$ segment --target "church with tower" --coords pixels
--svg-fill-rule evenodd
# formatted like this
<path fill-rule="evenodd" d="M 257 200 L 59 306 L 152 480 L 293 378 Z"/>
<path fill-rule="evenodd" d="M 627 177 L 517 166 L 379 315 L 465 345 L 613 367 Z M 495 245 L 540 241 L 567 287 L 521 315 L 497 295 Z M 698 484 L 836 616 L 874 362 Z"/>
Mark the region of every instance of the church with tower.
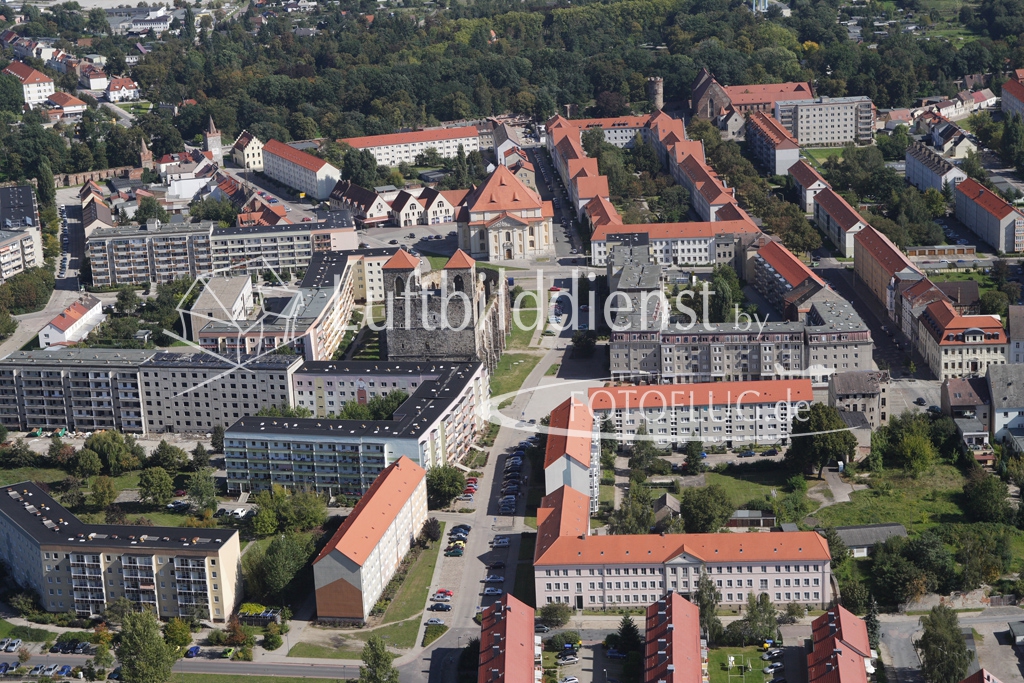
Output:
<path fill-rule="evenodd" d="M 507 281 L 494 270 L 477 270 L 473 259 L 460 248 L 442 269 L 423 274 L 419 259 L 401 248 L 382 268 L 386 305 L 390 310 L 390 320 L 384 335 L 383 346 L 389 361 L 481 361 L 490 372 L 494 371 L 505 347 L 505 339 L 512 323 Z"/>
<path fill-rule="evenodd" d="M 203 133 L 203 150 L 211 153 L 214 162 L 220 165 L 222 161 L 224 151 L 222 145 L 221 133 L 217 130 L 211 114 L 209 118 L 207 129 Z"/>

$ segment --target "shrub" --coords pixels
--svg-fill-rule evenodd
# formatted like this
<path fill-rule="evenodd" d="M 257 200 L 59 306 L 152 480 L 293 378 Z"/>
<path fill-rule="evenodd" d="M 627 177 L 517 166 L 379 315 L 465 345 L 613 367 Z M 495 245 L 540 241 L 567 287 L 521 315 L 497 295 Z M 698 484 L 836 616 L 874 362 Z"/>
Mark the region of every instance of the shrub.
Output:
<path fill-rule="evenodd" d="M 795 475 L 787 480 L 787 485 L 792 492 L 798 492 L 802 493 L 807 491 L 808 486 L 805 478 L 801 475 Z"/>
<path fill-rule="evenodd" d="M 580 639 L 579 633 L 575 631 L 565 631 L 565 632 L 557 634 L 545 642 L 545 647 L 548 651 L 557 652 L 564 650 L 564 644 L 571 644 L 575 645 Z"/>
<path fill-rule="evenodd" d="M 426 626 L 422 642 L 422 646 L 426 647 L 443 635 L 448 630 L 448 626 L 444 625 L 437 625 L 435 624 Z"/>
<path fill-rule="evenodd" d="M 270 634 L 264 636 L 262 644 L 264 649 L 270 651 L 278 649 L 282 644 L 282 639 L 280 635 Z"/>
<path fill-rule="evenodd" d="M 226 644 L 227 640 L 227 635 L 225 631 L 218 629 L 212 629 L 208 635 L 207 641 L 210 646 L 220 646 Z"/>

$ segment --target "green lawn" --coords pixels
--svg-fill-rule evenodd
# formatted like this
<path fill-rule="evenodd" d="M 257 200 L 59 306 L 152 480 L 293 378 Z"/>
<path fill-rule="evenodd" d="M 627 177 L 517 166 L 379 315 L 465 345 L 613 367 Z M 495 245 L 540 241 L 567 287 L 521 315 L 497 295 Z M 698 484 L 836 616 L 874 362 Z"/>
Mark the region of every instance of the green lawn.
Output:
<path fill-rule="evenodd" d="M 48 468 L 15 468 L 17 469 L 0 470 L 0 485 L 6 486 L 7 485 L 27 481 L 42 481 L 48 483 L 62 481 L 67 475 L 63 470 Z"/>
<path fill-rule="evenodd" d="M 517 391 L 522 385 L 526 378 L 540 360 L 540 356 L 525 354 L 506 353 L 502 357 L 491 379 L 491 395 L 496 397 Z"/>
<path fill-rule="evenodd" d="M 387 644 L 400 649 L 408 649 L 414 647 L 419 627 L 420 618 L 414 618 L 404 621 L 395 623 L 375 629 L 364 631 L 354 634 L 354 637 L 364 641 L 368 640 L 370 636 L 375 635 L 380 636 Z"/>
<path fill-rule="evenodd" d="M 928 278 L 935 282 L 968 281 L 972 280 L 977 282 L 979 287 L 981 296 L 988 291 L 998 289 L 991 277 L 979 272 L 948 272 L 930 274 Z"/>
<path fill-rule="evenodd" d="M 360 660 L 361 658 L 361 649 L 355 650 L 346 648 L 342 649 L 334 648 L 310 643 L 300 642 L 291 648 L 287 654 L 288 657 L 318 658 Z M 279 680 L 275 678 L 271 680 Z"/>
<path fill-rule="evenodd" d="M 765 677 L 761 672 L 760 659 L 761 651 L 753 646 L 743 648 L 726 647 L 709 650 L 709 671 L 710 683 L 764 683 Z M 754 670 L 741 673 L 738 667 L 747 663 L 748 659 Z M 728 667 L 728 657 L 731 655 L 735 658 L 731 677 Z"/>
<path fill-rule="evenodd" d="M 423 612 L 427 601 L 430 585 L 437 561 L 439 551 L 443 544 L 444 540 L 436 542 L 434 546 L 422 552 L 408 573 L 404 582 L 392 601 L 384 615 L 383 624 L 401 621 Z M 445 523 L 441 522 L 442 540 L 444 533 Z"/>
<path fill-rule="evenodd" d="M 560 369 L 560 364 L 556 363 L 548 367 L 548 368 L 545 372 L 545 376 L 557 376 Z"/>
<path fill-rule="evenodd" d="M 614 485 L 603 484 L 599 486 L 599 505 L 607 503 L 614 506 Z"/>
<path fill-rule="evenodd" d="M 840 147 L 834 148 L 802 148 L 801 153 L 811 159 L 815 165 L 819 165 L 825 161 L 831 156 L 835 155 L 841 157 L 843 153 L 844 148 Z"/>
<path fill-rule="evenodd" d="M 711 472 L 705 474 L 707 484 L 718 484 L 725 489 L 734 505 L 739 506 L 755 498 L 760 498 L 771 494 L 771 490 L 783 488 L 787 479 L 793 474 L 784 470 L 776 470 L 778 471 L 746 472 L 739 474 L 722 474 Z"/>
<path fill-rule="evenodd" d="M 45 642 L 49 640 L 55 640 L 58 634 L 52 631 L 40 628 L 21 626 L 17 626 L 5 620 L 0 620 L 0 638 L 19 638 L 25 641 L 32 642 Z"/>
<path fill-rule="evenodd" d="M 538 315 L 537 309 L 518 309 L 512 312 L 512 322 L 510 336 L 508 343 L 508 349 L 525 349 L 530 347 L 530 343 L 535 332 Z M 516 322 L 517 315 L 521 324 Z"/>
<path fill-rule="evenodd" d="M 449 256 L 432 255 L 421 250 L 422 255 L 429 263 L 432 270 L 439 270 L 444 268 L 450 258 Z M 503 270 L 508 271 L 523 271 L 527 269 L 517 267 L 505 266 L 500 266 L 496 264 L 490 264 L 485 262 L 477 261 L 476 268 L 497 271 Z"/>

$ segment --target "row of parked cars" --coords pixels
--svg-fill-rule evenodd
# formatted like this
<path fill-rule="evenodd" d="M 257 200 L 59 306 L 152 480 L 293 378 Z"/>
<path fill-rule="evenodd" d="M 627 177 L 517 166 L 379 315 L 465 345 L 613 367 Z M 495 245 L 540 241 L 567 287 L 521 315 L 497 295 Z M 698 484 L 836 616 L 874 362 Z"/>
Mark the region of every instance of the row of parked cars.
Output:
<path fill-rule="evenodd" d="M 89 654 L 91 650 L 91 645 L 87 642 L 79 642 L 67 641 L 57 643 L 50 648 L 49 652 L 57 654 Z M 20 641 L 16 641 L 20 648 Z"/>
<path fill-rule="evenodd" d="M 449 544 L 445 551 L 445 557 L 459 557 L 463 556 L 465 549 L 465 545 L 471 530 L 470 525 L 464 524 L 460 524 L 453 527 L 449 532 Z"/>
<path fill-rule="evenodd" d="M 511 515 L 515 513 L 518 497 L 525 488 L 527 478 L 522 471 L 525 449 L 534 446 L 539 441 L 539 437 L 535 435 L 519 443 L 517 448 L 505 461 L 501 491 L 501 497 L 499 501 L 499 514 L 506 515 Z"/>

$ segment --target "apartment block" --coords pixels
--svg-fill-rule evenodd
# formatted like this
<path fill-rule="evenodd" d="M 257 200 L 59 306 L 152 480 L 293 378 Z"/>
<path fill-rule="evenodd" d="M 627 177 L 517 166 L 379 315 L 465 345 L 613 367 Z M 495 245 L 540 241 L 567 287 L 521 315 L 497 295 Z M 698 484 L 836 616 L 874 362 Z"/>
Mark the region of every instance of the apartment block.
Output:
<path fill-rule="evenodd" d="M 597 226 L 591 236 L 592 262 L 594 266 L 606 266 L 612 249 L 619 243 L 648 244 L 652 257 L 662 266 L 734 264 L 736 252 L 733 245 L 738 241 L 744 241 L 761 234 L 756 225 L 747 220 L 729 220 L 712 222 L 655 223 L 625 226 L 620 223 L 604 223 Z M 646 241 L 636 242 L 638 235 Z"/>
<path fill-rule="evenodd" d="M 24 102 L 30 107 L 41 105 L 55 92 L 53 80 L 45 74 L 20 61 L 12 61 L 3 69 L 2 73 L 13 76 L 22 85 Z"/>
<path fill-rule="evenodd" d="M 821 609 L 831 603 L 830 556 L 826 541 L 815 532 L 608 535 L 590 535 L 589 497 L 566 485 L 543 498 L 537 512 L 538 531 L 534 557 L 535 593 L 538 604 L 566 603 L 577 609 L 599 609 L 643 606 L 674 593 L 688 599 L 693 598 L 702 572 L 714 581 L 722 604 L 733 607 L 745 605 L 748 595 L 768 594 L 775 603 L 795 602 Z"/>
<path fill-rule="evenodd" d="M 822 146 L 835 147 L 851 142 L 855 144 L 872 144 L 875 126 L 875 108 L 870 98 L 864 96 L 831 98 L 825 97 L 808 100 L 792 100 L 776 101 L 774 107 L 774 117 L 804 147 Z"/>
<path fill-rule="evenodd" d="M 473 151 L 480 151 L 480 136 L 476 127 L 472 126 L 451 128 L 441 128 L 383 135 L 350 138 L 337 141 L 361 150 L 369 150 L 374 156 L 378 164 L 394 167 L 402 163 L 414 164 L 416 156 L 432 148 L 442 157 L 450 158 L 456 156 L 460 145 L 466 155 Z"/>
<path fill-rule="evenodd" d="M 905 156 L 905 173 L 907 181 L 922 192 L 930 188 L 942 192 L 947 185 L 951 188 L 955 188 L 959 182 L 967 178 L 966 173 L 929 147 L 919 142 L 914 142 L 907 150 Z"/>
<path fill-rule="evenodd" d="M 599 498 L 601 441 L 600 422 L 596 421 L 585 403 L 574 397 L 562 403 L 551 412 L 544 462 L 545 492 L 552 493 L 563 485 L 567 485 L 587 495 L 591 502 L 591 514 L 598 511 Z"/>
<path fill-rule="evenodd" d="M 979 237 L 998 251 L 1012 253 L 1024 251 L 1024 213 L 1015 208 L 995 193 L 971 178 L 967 178 L 957 185 L 955 193 L 956 217 L 969 229 Z"/>
<path fill-rule="evenodd" d="M 800 160 L 799 143 L 770 113 L 755 111 L 748 116 L 746 138 L 748 148 L 753 155 L 770 174 L 785 175 L 791 167 Z"/>
<path fill-rule="evenodd" d="M 258 275 L 269 267 L 280 273 L 286 270 L 294 272 L 308 267 L 315 253 L 330 251 L 353 250 L 358 248 L 359 240 L 351 212 L 343 209 L 321 214 L 316 222 L 224 227 L 214 227 L 210 238 L 213 267 L 218 270 L 229 269 Z"/>
<path fill-rule="evenodd" d="M 794 179 L 799 198 L 798 203 L 805 213 L 813 213 L 814 207 L 814 198 L 820 191 L 831 187 L 824 179 L 817 170 L 802 160 L 799 160 L 789 168 L 788 174 Z"/>
<path fill-rule="evenodd" d="M 937 301 L 927 307 L 919 319 L 918 348 L 932 371 L 940 381 L 950 377 L 976 376 L 985 373 L 989 366 L 1005 364 L 1007 360 L 1008 340 L 999 317 L 994 315 L 960 315 L 948 301 Z"/>
<path fill-rule="evenodd" d="M 384 469 L 313 562 L 313 573 L 318 619 L 346 623 L 365 623 L 377 601 L 415 541 L 427 519 L 426 471 L 405 456 Z"/>
<path fill-rule="evenodd" d="M 340 171 L 322 159 L 296 149 L 278 141 L 271 139 L 262 146 L 263 172 L 269 177 L 282 184 L 317 200 L 326 200 L 340 177 Z"/>
<path fill-rule="evenodd" d="M 482 610 L 481 619 L 480 646 L 477 683 L 535 683 L 543 678 L 541 637 L 535 634 L 535 610 L 510 594 L 505 594 Z"/>
<path fill-rule="evenodd" d="M 188 318 L 190 337 L 193 341 L 198 342 L 198 333 L 207 322 L 214 320 L 228 320 L 239 321 L 247 319 L 253 312 L 255 307 L 252 279 L 247 275 L 237 275 L 225 277 L 212 277 L 205 281 L 203 289 L 189 310 L 188 316 L 182 315 L 183 319 Z"/>
<path fill-rule="evenodd" d="M 173 222 L 163 223 L 156 219 L 151 219 L 143 226 L 136 225 L 96 228 L 86 239 L 86 250 L 90 260 L 94 284 L 98 286 L 115 286 L 125 284 L 162 283 L 185 277 L 195 278 L 198 274 L 209 272 L 212 266 L 210 236 L 215 224 L 209 220 L 196 223 Z"/>
<path fill-rule="evenodd" d="M 110 603 L 124 597 L 140 608 L 149 608 L 162 619 L 196 616 L 224 623 L 242 597 L 239 536 L 236 530 L 85 524 L 30 481 L 9 485 L 0 494 L 0 558 L 11 573 L 11 578 L 19 587 L 36 592 L 45 611 L 57 613 L 73 612 L 81 618 L 99 617 Z"/>
<path fill-rule="evenodd" d="M 838 408 L 841 412 L 858 412 L 865 415 L 872 431 L 888 423 L 889 408 L 887 404 L 890 379 L 888 372 L 870 370 L 864 371 L 835 373 L 830 379 L 828 390 L 828 402 L 830 406 Z"/>
<path fill-rule="evenodd" d="M 795 306 L 798 310 L 801 304 L 812 295 L 825 288 L 825 283 L 805 264 L 779 242 L 771 241 L 759 249 L 754 257 L 754 288 L 771 303 L 784 318 L 789 319 L 787 313 L 788 309 Z"/>
<path fill-rule="evenodd" d="M 817 226 L 825 235 L 841 252 L 846 257 L 852 257 L 854 250 L 854 236 L 869 225 L 866 220 L 842 197 L 830 188 L 826 188 L 814 195 L 814 219 Z"/>
<path fill-rule="evenodd" d="M 644 657 L 644 683 L 708 683 L 709 677 L 707 642 L 701 636 L 699 608 L 678 593 L 673 592 L 647 606 Z"/>
<path fill-rule="evenodd" d="M 294 381 L 295 403 L 308 408 L 315 404 L 317 417 L 304 419 L 264 418 L 242 418 L 227 430 L 225 445 L 228 491 L 236 492 L 268 489 L 274 484 L 290 487 L 308 487 L 329 495 L 362 496 L 385 467 L 404 456 L 425 469 L 442 464 L 455 462 L 467 455 L 477 432 L 481 429 L 490 406 L 486 372 L 480 363 L 422 363 L 326 362 L 304 364 Z M 339 420 L 331 418 L 330 402 L 356 401 L 363 403 L 374 397 L 370 392 L 388 393 L 404 382 L 414 391 L 388 420 Z"/>
<path fill-rule="evenodd" d="M 899 319 L 896 315 L 895 290 L 894 281 L 920 280 L 923 276 L 900 249 L 882 233 L 869 226 L 855 235 L 854 256 L 854 271 L 858 281 L 867 287 L 877 302 L 886 308 L 892 319 L 898 323 Z"/>
<path fill-rule="evenodd" d="M 67 429 L 80 432 L 109 429 L 136 433 L 185 432 L 209 432 L 214 425 L 228 425 L 265 407 L 292 404 L 290 375 L 301 362 L 301 358 L 271 354 L 258 359 L 247 357 L 238 358 L 241 367 L 206 354 L 185 354 L 140 350 L 81 349 L 60 347 L 36 351 L 20 351 L 0 360 L 0 424 L 19 431 Z"/>
<path fill-rule="evenodd" d="M 1024 117 L 1024 85 L 1022 85 L 1018 77 L 1011 77 L 1002 85 L 1001 100 L 1001 108 L 1004 118 L 1010 119 L 1014 116 L 1020 116 Z"/>
<path fill-rule="evenodd" d="M 43 265 L 43 257 L 39 229 L 30 228 L 20 231 L 0 230 L 0 283 L 28 269 Z"/>

